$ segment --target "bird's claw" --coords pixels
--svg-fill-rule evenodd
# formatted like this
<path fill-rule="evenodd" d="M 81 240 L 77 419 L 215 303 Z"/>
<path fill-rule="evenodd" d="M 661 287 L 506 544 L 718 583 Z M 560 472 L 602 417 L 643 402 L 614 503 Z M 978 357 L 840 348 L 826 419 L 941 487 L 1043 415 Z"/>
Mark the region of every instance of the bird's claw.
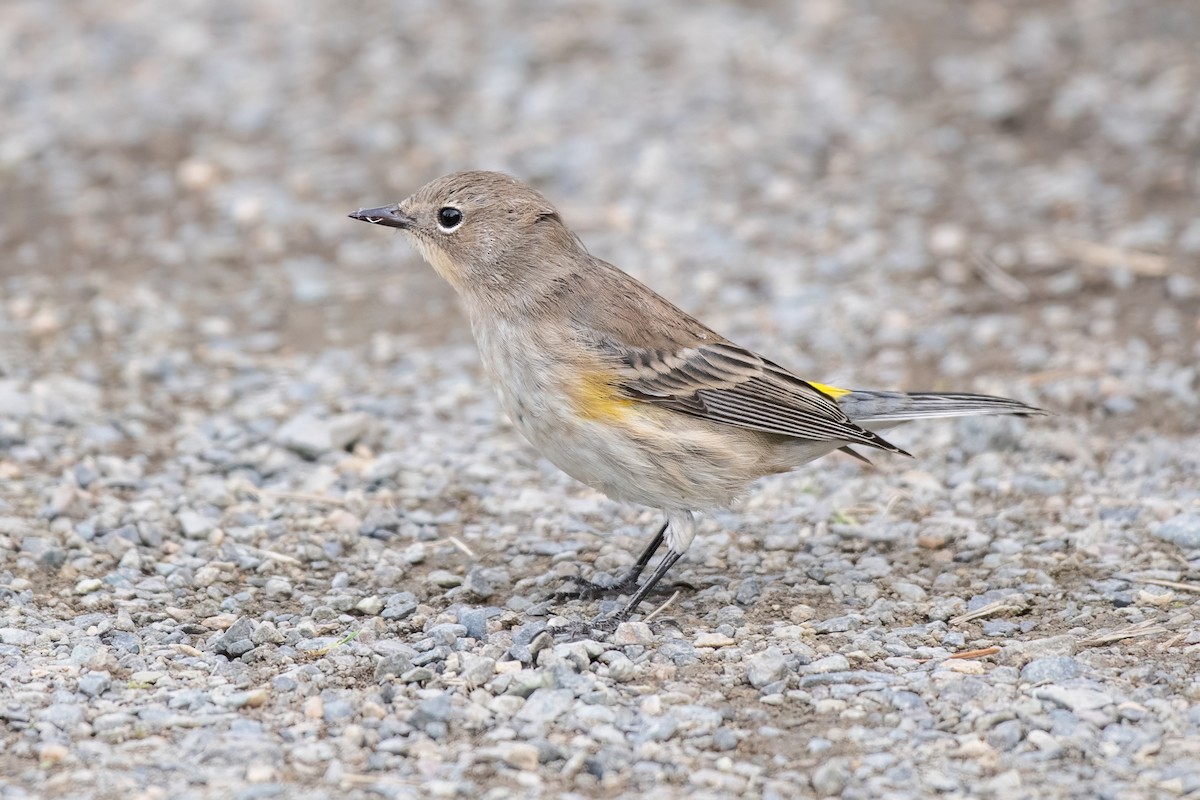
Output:
<path fill-rule="evenodd" d="M 615 632 L 618 626 L 627 618 L 622 614 L 618 612 L 607 616 L 601 615 L 589 621 L 582 621 L 570 622 L 564 625 L 550 628 L 552 635 L 561 642 L 577 641 L 583 639 L 602 639 Z"/>

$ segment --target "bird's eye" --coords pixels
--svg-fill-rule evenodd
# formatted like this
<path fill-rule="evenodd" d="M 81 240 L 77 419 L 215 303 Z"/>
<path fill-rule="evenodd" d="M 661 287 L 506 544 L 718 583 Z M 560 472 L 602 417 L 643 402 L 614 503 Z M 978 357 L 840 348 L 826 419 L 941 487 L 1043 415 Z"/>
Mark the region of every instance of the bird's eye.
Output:
<path fill-rule="evenodd" d="M 438 210 L 437 215 L 437 221 L 440 228 L 445 232 L 449 232 L 455 229 L 461 224 L 463 217 L 462 213 L 459 209 L 448 206 Z"/>

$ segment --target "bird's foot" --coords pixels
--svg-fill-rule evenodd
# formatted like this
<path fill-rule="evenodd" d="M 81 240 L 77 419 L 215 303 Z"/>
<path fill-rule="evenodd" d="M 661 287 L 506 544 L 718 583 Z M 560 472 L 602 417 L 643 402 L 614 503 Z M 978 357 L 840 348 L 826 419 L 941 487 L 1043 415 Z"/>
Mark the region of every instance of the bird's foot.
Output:
<path fill-rule="evenodd" d="M 600 615 L 591 620 L 569 622 L 564 625 L 551 628 L 550 631 L 559 642 L 566 642 L 587 639 L 602 640 L 616 631 L 617 627 L 629 616 L 621 611 L 610 615 Z"/>

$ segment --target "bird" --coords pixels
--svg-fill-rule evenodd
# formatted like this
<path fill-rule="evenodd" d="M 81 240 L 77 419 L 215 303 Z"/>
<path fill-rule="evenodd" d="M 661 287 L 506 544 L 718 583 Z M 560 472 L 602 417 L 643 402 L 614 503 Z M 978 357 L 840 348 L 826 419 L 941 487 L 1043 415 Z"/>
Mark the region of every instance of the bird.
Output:
<path fill-rule="evenodd" d="M 456 290 L 467 315 L 487 375 L 515 428 L 546 458 L 570 476 L 613 499 L 659 509 L 666 519 L 624 577 L 609 585 L 586 583 L 580 594 L 591 598 L 605 592 L 630 596 L 622 608 L 600 621 L 610 626 L 632 618 L 647 596 L 686 552 L 696 535 L 696 514 L 730 506 L 761 477 L 790 471 L 839 449 L 865 461 L 855 446 L 910 456 L 879 432 L 913 420 L 1000 414 L 1039 415 L 1045 411 L 1013 399 L 968 393 L 851 390 L 804 379 L 763 355 L 723 337 L 614 265 L 591 254 L 540 192 L 506 173 L 464 170 L 432 180 L 398 203 L 355 211 L 350 218 L 399 230 L 429 265 Z M 646 580 L 640 579 L 664 542 L 667 551 Z"/>

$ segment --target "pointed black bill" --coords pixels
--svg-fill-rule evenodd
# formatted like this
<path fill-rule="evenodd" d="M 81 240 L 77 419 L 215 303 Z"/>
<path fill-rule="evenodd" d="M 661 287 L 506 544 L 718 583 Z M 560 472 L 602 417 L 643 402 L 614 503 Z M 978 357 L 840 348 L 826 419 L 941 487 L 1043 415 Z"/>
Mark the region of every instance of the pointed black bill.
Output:
<path fill-rule="evenodd" d="M 354 219 L 374 224 L 404 229 L 411 227 L 415 221 L 410 217 L 402 213 L 397 205 L 366 209 L 361 209 L 348 215 Z"/>

